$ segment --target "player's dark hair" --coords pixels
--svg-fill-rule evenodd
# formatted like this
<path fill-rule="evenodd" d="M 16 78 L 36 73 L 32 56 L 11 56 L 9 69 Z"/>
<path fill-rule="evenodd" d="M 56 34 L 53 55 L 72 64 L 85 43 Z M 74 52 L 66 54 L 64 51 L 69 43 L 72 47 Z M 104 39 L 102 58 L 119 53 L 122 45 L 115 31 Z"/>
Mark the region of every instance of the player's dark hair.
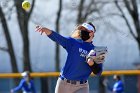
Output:
<path fill-rule="evenodd" d="M 121 77 L 118 75 L 116 75 L 117 79 L 120 80 L 121 80 Z"/>
<path fill-rule="evenodd" d="M 80 36 L 83 41 L 85 41 L 89 39 L 90 38 L 89 33 L 88 31 L 82 30 L 80 32 Z"/>

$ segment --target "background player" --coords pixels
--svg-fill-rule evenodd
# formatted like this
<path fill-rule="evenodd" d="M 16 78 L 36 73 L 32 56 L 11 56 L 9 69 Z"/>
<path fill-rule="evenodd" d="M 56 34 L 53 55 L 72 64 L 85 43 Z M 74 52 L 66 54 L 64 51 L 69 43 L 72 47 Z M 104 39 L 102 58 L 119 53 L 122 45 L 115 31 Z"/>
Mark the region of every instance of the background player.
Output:
<path fill-rule="evenodd" d="M 120 76 L 118 75 L 114 75 L 113 78 L 116 82 L 114 83 L 113 87 L 111 87 L 108 85 L 108 81 L 106 80 L 104 83 L 104 84 L 108 89 L 109 90 L 113 93 L 124 93 L 124 85 L 122 81 Z"/>
<path fill-rule="evenodd" d="M 23 76 L 23 80 L 22 78 L 18 86 L 10 91 L 12 92 L 10 93 L 14 93 L 20 90 L 24 91 L 22 92 L 25 93 L 36 93 L 34 85 L 33 80 L 32 81 L 30 75 L 29 71 L 26 71 L 21 74 Z"/>

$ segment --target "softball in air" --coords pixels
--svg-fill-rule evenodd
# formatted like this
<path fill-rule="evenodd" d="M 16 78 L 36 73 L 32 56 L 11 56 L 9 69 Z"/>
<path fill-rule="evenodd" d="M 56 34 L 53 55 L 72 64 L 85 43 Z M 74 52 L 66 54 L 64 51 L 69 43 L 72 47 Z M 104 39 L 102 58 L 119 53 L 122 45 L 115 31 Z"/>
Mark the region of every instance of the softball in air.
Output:
<path fill-rule="evenodd" d="M 22 8 L 25 10 L 29 10 L 31 6 L 32 5 L 28 2 L 30 1 L 23 1 L 22 4 Z"/>

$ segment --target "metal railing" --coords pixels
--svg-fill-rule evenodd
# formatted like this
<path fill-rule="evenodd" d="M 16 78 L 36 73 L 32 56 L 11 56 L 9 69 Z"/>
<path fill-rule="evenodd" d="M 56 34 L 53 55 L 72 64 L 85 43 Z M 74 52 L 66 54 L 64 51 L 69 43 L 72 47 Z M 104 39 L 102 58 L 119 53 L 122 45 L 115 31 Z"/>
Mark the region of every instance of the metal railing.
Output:
<path fill-rule="evenodd" d="M 119 70 L 115 71 L 103 71 L 102 75 L 104 76 L 108 76 L 116 74 L 119 75 L 139 75 L 140 74 L 140 70 Z M 34 77 L 55 77 L 59 76 L 60 72 L 39 72 L 41 73 L 37 72 L 31 73 L 31 76 Z M 21 74 L 19 73 L 0 73 L 0 78 L 16 78 L 21 77 Z M 94 74 L 91 74 L 91 76 L 94 76 Z"/>

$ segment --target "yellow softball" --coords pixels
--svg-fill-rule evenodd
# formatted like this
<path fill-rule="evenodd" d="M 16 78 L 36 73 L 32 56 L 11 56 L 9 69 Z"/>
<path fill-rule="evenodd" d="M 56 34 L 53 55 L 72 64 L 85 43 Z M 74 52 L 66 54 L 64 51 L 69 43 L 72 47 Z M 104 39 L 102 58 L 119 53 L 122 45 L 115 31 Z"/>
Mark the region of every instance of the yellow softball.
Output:
<path fill-rule="evenodd" d="M 30 1 L 23 1 L 22 4 L 22 8 L 25 10 L 29 10 L 31 6 L 32 5 L 28 2 Z"/>

